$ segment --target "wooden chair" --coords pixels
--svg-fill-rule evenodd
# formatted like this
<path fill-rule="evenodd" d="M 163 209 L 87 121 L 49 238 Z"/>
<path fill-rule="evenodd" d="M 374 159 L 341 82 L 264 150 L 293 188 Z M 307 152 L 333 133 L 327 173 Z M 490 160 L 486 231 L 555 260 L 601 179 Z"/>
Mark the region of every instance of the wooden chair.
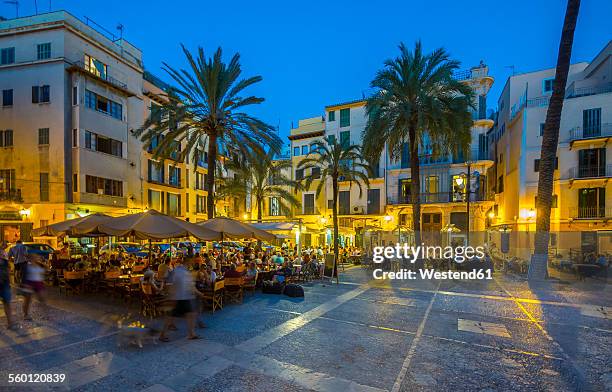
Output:
<path fill-rule="evenodd" d="M 85 271 L 72 272 L 70 271 L 64 271 L 64 279 L 66 284 L 65 289 L 66 287 L 66 293 L 71 290 L 75 294 L 81 294 L 84 290 Z"/>
<path fill-rule="evenodd" d="M 59 293 L 61 294 L 61 293 L 63 289 L 66 295 L 68 290 L 66 279 L 65 281 L 64 274 L 64 270 L 60 269 L 56 270 L 56 276 L 58 284 Z"/>
<path fill-rule="evenodd" d="M 228 303 L 234 302 L 237 303 L 243 303 L 243 280 L 242 276 L 237 278 L 224 278 L 225 284 L 224 282 L 225 290 L 225 298 Z"/>
<path fill-rule="evenodd" d="M 256 272 L 254 279 L 251 279 L 244 281 L 242 286 L 244 291 L 250 291 L 253 295 L 255 292 L 257 284 L 257 280 L 259 273 L 260 272 Z"/>
<path fill-rule="evenodd" d="M 214 313 L 216 309 L 222 309 L 223 305 L 224 291 L 225 283 L 222 279 L 221 281 L 216 281 L 212 290 L 207 291 L 203 292 L 203 296 L 202 298 L 203 302 L 210 304 L 212 308 L 212 312 Z"/>

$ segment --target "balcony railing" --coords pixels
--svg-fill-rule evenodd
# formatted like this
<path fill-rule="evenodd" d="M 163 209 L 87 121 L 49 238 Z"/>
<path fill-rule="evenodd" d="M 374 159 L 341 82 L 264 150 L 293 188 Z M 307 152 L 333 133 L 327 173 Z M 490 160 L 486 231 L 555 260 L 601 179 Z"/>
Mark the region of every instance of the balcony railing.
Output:
<path fill-rule="evenodd" d="M 593 165 L 573 167 L 569 169 L 569 179 L 584 178 L 612 177 L 612 165 L 608 164 L 609 165 Z"/>
<path fill-rule="evenodd" d="M 603 206 L 596 206 L 592 207 L 569 207 L 569 217 L 576 219 L 597 219 L 612 218 L 612 208 Z"/>
<path fill-rule="evenodd" d="M 567 89 L 566 92 L 566 98 L 575 98 L 579 97 L 592 95 L 603 94 L 612 92 L 612 82 L 600 85 L 586 87 L 582 87 L 576 88 L 573 82 Z"/>
<path fill-rule="evenodd" d="M 86 64 L 82 61 L 76 61 L 71 63 L 72 65 L 81 69 L 86 72 L 115 86 L 124 90 L 127 90 L 127 84 L 120 81 L 112 77 L 106 73 L 106 75 L 102 75 L 98 73 L 93 70 Z"/>
<path fill-rule="evenodd" d="M 612 123 L 604 123 L 589 129 L 585 129 L 581 126 L 575 127 L 570 130 L 570 141 L 571 141 L 601 137 L 607 137 L 612 136 Z"/>
<path fill-rule="evenodd" d="M 421 204 L 438 203 L 467 202 L 467 196 L 465 193 L 442 192 L 438 193 L 420 193 L 419 200 Z M 393 205 L 402 204 L 412 204 L 411 196 L 400 196 L 398 197 L 391 197 L 388 199 L 388 203 Z M 488 201 L 492 200 L 492 196 L 488 195 L 484 192 L 473 192 L 470 198 L 470 202 Z"/>
<path fill-rule="evenodd" d="M 0 190 L 0 201 L 7 201 L 22 202 L 23 200 L 21 194 L 21 189 L 13 189 L 9 190 Z"/>

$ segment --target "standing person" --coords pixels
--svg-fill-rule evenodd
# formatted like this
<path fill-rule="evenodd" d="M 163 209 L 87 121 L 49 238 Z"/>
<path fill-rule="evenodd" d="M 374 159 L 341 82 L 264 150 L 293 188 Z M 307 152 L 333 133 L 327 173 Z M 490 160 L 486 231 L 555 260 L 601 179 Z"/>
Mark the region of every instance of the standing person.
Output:
<path fill-rule="evenodd" d="M 22 283 L 23 277 L 27 263 L 27 250 L 22 241 L 17 239 L 16 245 L 10 249 L 8 256 L 10 261 L 14 262 L 15 272 L 15 284 L 17 285 Z"/>
<path fill-rule="evenodd" d="M 23 306 L 24 320 L 29 321 L 31 318 L 29 313 L 32 297 L 35 293 L 39 302 L 45 304 L 44 289 L 44 279 L 47 268 L 39 255 L 31 255 L 31 259 L 27 266 L 24 278 L 24 286 L 30 288 L 26 293 Z"/>
<path fill-rule="evenodd" d="M 7 319 L 8 329 L 14 329 L 15 327 L 13 320 L 11 305 L 11 293 L 10 280 L 9 259 L 7 251 L 6 253 L 7 244 L 4 240 L 0 245 L 0 296 L 3 302 L 4 310 Z"/>
<path fill-rule="evenodd" d="M 174 303 L 174 307 L 171 316 L 166 317 L 163 328 L 160 335 L 159 340 L 166 343 L 170 339 L 166 336 L 167 332 L 174 323 L 174 318 L 186 317 L 188 330 L 188 339 L 192 340 L 201 338 L 195 332 L 196 313 L 193 308 L 193 303 L 197 292 L 195 286 L 194 280 L 191 273 L 187 270 L 188 264 L 190 259 L 183 259 L 181 264 L 179 264 L 173 269 L 172 284 L 170 291 L 170 298 Z"/>

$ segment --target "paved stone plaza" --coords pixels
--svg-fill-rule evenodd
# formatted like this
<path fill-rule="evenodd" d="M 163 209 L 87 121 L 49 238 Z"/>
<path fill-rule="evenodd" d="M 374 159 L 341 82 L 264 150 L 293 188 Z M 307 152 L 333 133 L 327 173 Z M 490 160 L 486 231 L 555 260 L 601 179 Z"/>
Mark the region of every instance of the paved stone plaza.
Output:
<path fill-rule="evenodd" d="M 66 373 L 65 383 L 11 387 L 18 390 L 139 391 L 454 391 L 494 390 L 511 391 L 538 390 L 545 391 L 612 390 L 612 290 L 601 281 L 569 283 L 557 281 L 531 288 L 523 279 L 500 275 L 491 281 L 427 281 L 393 282 L 369 281 L 366 270 L 356 267 L 343 272 L 340 285 L 319 282 L 306 284 L 304 300 L 258 293 L 246 296 L 244 305 L 231 305 L 216 313 L 203 315 L 209 327 L 198 331 L 203 340 L 186 340 L 184 323 L 178 323 L 179 330 L 171 333 L 171 343 L 158 343 L 152 338 L 144 341 L 144 347 L 117 345 L 116 316 L 132 312 L 120 300 L 94 296 L 82 298 L 60 296 L 50 289 L 50 307 L 45 310 L 35 304 L 34 321 L 25 323 L 18 333 L 0 331 L 0 389 L 7 390 L 8 373 Z"/>

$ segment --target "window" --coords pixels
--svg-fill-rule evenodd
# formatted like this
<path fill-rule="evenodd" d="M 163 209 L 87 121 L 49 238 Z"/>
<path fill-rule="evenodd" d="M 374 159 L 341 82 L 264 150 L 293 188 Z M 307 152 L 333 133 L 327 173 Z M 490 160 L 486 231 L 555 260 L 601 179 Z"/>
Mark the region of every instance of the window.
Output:
<path fill-rule="evenodd" d="M 539 134 L 540 137 L 542 137 L 544 133 L 544 131 L 545 123 L 540 123 Z"/>
<path fill-rule="evenodd" d="M 78 88 L 77 86 L 73 86 L 72 93 L 72 102 L 73 106 L 79 105 L 78 104 Z"/>
<path fill-rule="evenodd" d="M 578 218 L 601 218 L 605 216 L 605 209 L 606 205 L 605 200 L 605 188 L 583 188 L 578 190 Z"/>
<path fill-rule="evenodd" d="M 379 214 L 380 212 L 380 189 L 368 189 L 367 194 L 367 213 L 368 215 L 375 214 Z"/>
<path fill-rule="evenodd" d="M 85 70 L 103 79 L 107 79 L 107 65 L 96 59 L 88 55 L 85 55 L 84 60 Z"/>
<path fill-rule="evenodd" d="M 75 128 L 72 133 L 72 146 L 74 147 L 78 147 L 78 130 Z"/>
<path fill-rule="evenodd" d="M 205 213 L 206 211 L 206 196 L 196 195 L 196 213 Z"/>
<path fill-rule="evenodd" d="M 350 108 L 345 108 L 347 109 L 341 109 L 340 112 L 340 127 L 345 127 L 350 126 Z"/>
<path fill-rule="evenodd" d="M 334 122 L 335 120 L 335 111 L 329 111 L 328 114 L 328 121 L 330 122 Z"/>
<path fill-rule="evenodd" d="M 195 189 L 198 190 L 206 190 L 205 174 L 198 172 L 196 172 L 196 176 L 195 181 L 196 181 L 195 185 Z"/>
<path fill-rule="evenodd" d="M 269 200 L 269 206 L 270 210 L 269 215 L 272 216 L 280 216 L 281 214 L 280 203 L 278 198 L 276 197 L 271 197 Z"/>
<path fill-rule="evenodd" d="M 172 165 L 168 165 L 168 184 L 172 186 L 180 187 L 181 185 L 181 169 Z"/>
<path fill-rule="evenodd" d="M 3 130 L 5 131 L 0 131 L 0 147 L 12 147 L 13 145 L 13 131 L 11 130 Z"/>
<path fill-rule="evenodd" d="M 47 173 L 40 173 L 39 180 L 39 186 L 40 194 L 39 192 L 40 201 L 49 201 L 49 174 Z"/>
<path fill-rule="evenodd" d="M 5 107 L 12 106 L 13 104 L 13 89 L 2 90 L 2 106 Z"/>
<path fill-rule="evenodd" d="M 171 216 L 180 216 L 181 214 L 180 203 L 180 195 L 169 193 L 167 195 L 167 214 Z"/>
<path fill-rule="evenodd" d="M 338 213 L 341 215 L 349 215 L 350 213 L 350 191 L 340 191 L 338 194 Z"/>
<path fill-rule="evenodd" d="M 431 194 L 437 194 L 439 191 L 439 177 L 437 176 L 427 176 L 426 179 L 425 185 L 426 189 L 426 193 Z"/>
<path fill-rule="evenodd" d="M 319 179 L 321 176 L 321 169 L 318 167 L 313 167 L 311 170 L 311 177 L 314 179 Z"/>
<path fill-rule="evenodd" d="M 309 151 L 309 146 L 307 145 L 305 145 L 301 147 L 301 151 L 302 155 L 308 155 Z"/>
<path fill-rule="evenodd" d="M 164 179 L 163 164 L 160 163 L 149 159 L 148 162 L 148 181 L 150 182 L 163 183 Z"/>
<path fill-rule="evenodd" d="M 501 176 L 499 176 L 498 180 L 497 189 L 497 193 L 502 193 L 504 192 L 504 188 L 503 175 Z"/>
<path fill-rule="evenodd" d="M 606 148 L 598 148 L 594 149 L 589 149 L 579 150 L 578 163 L 578 177 L 582 178 L 591 177 L 602 177 L 606 175 Z"/>
<path fill-rule="evenodd" d="M 40 128 L 38 131 L 38 144 L 41 145 L 49 145 L 49 128 Z"/>
<path fill-rule="evenodd" d="M 300 148 L 298 147 L 294 147 L 293 151 L 293 155 L 295 156 L 299 156 L 300 154 Z"/>
<path fill-rule="evenodd" d="M 402 146 L 400 163 L 400 167 L 402 168 L 406 168 L 410 167 L 410 155 L 409 144 L 407 143 L 403 143 Z"/>
<path fill-rule="evenodd" d="M 304 194 L 303 196 L 304 200 L 303 205 L 303 214 L 310 215 L 314 214 L 315 213 L 315 209 L 314 202 L 315 198 L 313 193 L 308 193 L 310 194 Z"/>
<path fill-rule="evenodd" d="M 189 211 L 189 193 L 186 193 L 185 196 L 185 210 L 187 214 Z"/>
<path fill-rule="evenodd" d="M 542 83 L 542 94 L 548 94 L 552 93 L 554 81 L 554 78 L 550 78 L 548 79 L 544 79 Z"/>
<path fill-rule="evenodd" d="M 592 137 L 601 135 L 601 108 L 596 108 L 592 109 L 583 110 L 583 137 Z"/>
<path fill-rule="evenodd" d="M 122 142 L 94 133 L 90 131 L 85 131 L 85 147 L 94 151 L 100 152 L 112 155 L 119 157 L 122 157 Z"/>
<path fill-rule="evenodd" d="M 16 186 L 15 169 L 0 169 L 0 191 L 8 192 L 16 190 Z"/>
<path fill-rule="evenodd" d="M 328 145 L 332 145 L 334 144 L 336 139 L 335 136 L 336 135 L 330 135 L 327 137 L 327 141 Z"/>
<path fill-rule="evenodd" d="M 302 180 L 304 177 L 304 169 L 297 169 L 295 173 L 296 173 L 296 180 Z"/>
<path fill-rule="evenodd" d="M 411 179 L 409 178 L 407 179 L 400 179 L 399 182 L 399 203 L 402 204 L 407 204 L 411 202 Z"/>
<path fill-rule="evenodd" d="M 51 43 L 45 43 L 41 44 L 37 44 L 37 58 L 38 60 L 42 60 L 51 58 Z"/>
<path fill-rule="evenodd" d="M 122 105 L 118 103 L 101 96 L 89 90 L 86 90 L 85 95 L 85 103 L 86 107 L 111 116 L 119 120 L 122 120 Z"/>
<path fill-rule="evenodd" d="M 345 132 L 340 132 L 340 143 L 343 149 L 344 148 L 345 149 L 349 147 L 350 143 L 350 131 L 343 131 Z"/>
<path fill-rule="evenodd" d="M 158 211 L 162 211 L 161 194 L 161 192 L 153 190 L 148 190 L 148 207 L 151 209 Z"/>
<path fill-rule="evenodd" d="M 50 86 L 48 85 L 43 85 L 41 86 L 32 86 L 32 103 L 46 103 L 50 102 Z"/>
<path fill-rule="evenodd" d="M 6 48 L 0 49 L 0 65 L 4 65 L 11 64 L 15 63 L 15 48 L 13 47 L 9 47 L 11 48 Z"/>
<path fill-rule="evenodd" d="M 73 192 L 78 192 L 78 174 L 74 173 L 76 174 L 73 174 L 73 183 L 72 181 Z"/>
<path fill-rule="evenodd" d="M 123 196 L 123 182 L 121 181 L 98 177 L 86 175 L 86 192 L 89 193 L 112 196 L 121 197 Z"/>

